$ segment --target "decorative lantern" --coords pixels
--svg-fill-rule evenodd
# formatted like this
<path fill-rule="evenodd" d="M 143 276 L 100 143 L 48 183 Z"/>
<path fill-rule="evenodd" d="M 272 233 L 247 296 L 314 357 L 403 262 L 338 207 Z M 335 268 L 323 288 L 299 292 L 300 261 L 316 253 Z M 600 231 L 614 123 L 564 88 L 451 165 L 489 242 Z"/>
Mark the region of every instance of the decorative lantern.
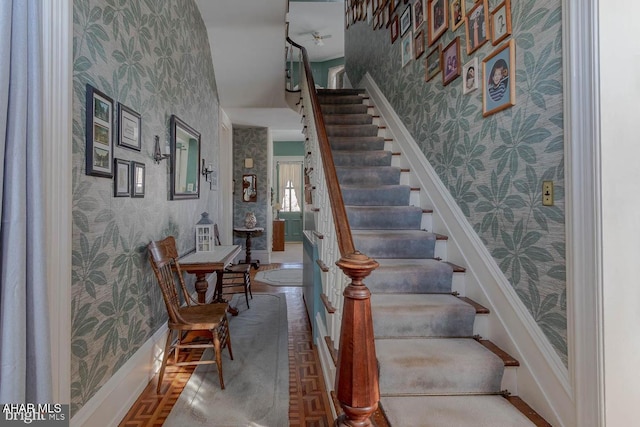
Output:
<path fill-rule="evenodd" d="M 213 223 L 209 217 L 209 215 L 206 211 L 201 214 L 201 218 L 196 225 L 195 234 L 196 252 L 212 252 L 214 249 L 214 236 Z"/>

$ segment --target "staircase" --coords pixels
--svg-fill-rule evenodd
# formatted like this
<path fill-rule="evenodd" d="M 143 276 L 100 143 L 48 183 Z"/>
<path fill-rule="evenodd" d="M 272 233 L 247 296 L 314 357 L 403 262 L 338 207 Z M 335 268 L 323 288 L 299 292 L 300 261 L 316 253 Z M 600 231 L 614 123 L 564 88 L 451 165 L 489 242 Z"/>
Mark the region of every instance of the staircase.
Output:
<path fill-rule="evenodd" d="M 362 90 L 318 90 L 321 108 L 356 249 L 379 262 L 380 266 L 365 281 L 372 294 L 371 300 L 376 350 L 379 365 L 380 407 L 387 424 L 395 426 L 526 426 L 549 425 L 517 397 L 510 396 L 503 386 L 505 369 L 516 370 L 517 363 L 493 344 L 474 335 L 474 323 L 477 316 L 489 316 L 489 311 L 453 290 L 453 283 L 464 280 L 464 268 L 439 259 L 446 254 L 446 237 L 430 231 L 430 212 L 420 207 L 418 190 L 406 184 L 408 171 L 394 165 L 396 154 L 386 149 L 391 144 L 384 136 L 384 128 L 374 115 Z"/>

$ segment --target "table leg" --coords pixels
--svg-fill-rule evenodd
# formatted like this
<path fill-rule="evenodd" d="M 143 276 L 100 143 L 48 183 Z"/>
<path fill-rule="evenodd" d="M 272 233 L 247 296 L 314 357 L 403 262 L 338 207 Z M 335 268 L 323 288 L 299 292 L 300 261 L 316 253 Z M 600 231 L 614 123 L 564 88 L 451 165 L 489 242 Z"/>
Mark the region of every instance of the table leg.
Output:
<path fill-rule="evenodd" d="M 206 273 L 197 273 L 196 276 L 197 279 L 195 283 L 195 288 L 198 295 L 198 303 L 205 303 L 206 294 L 208 287 L 208 283 L 206 279 Z"/>

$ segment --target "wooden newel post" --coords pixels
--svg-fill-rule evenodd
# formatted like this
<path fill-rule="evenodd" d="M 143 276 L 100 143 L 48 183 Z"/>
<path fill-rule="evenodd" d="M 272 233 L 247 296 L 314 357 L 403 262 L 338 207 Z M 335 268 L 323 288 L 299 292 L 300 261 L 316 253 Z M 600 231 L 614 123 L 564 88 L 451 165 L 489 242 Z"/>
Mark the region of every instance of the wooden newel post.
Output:
<path fill-rule="evenodd" d="M 371 425 L 370 418 L 377 408 L 379 400 L 379 388 L 377 362 L 375 348 L 370 298 L 371 294 L 368 288 L 364 284 L 362 280 L 380 265 L 374 260 L 357 251 L 343 257 L 336 263 L 352 281 L 344 290 L 344 299 L 335 388 L 337 396 L 344 413 L 335 420 L 335 426 L 351 426 L 363 427 Z"/>

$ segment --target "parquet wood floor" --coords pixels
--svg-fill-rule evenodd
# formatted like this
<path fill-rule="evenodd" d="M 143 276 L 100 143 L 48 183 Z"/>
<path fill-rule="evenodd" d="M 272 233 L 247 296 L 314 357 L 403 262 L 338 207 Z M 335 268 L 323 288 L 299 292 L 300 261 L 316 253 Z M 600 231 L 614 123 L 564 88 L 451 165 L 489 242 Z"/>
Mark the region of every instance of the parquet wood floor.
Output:
<path fill-rule="evenodd" d="M 270 293 L 277 292 L 286 294 L 289 329 L 288 353 L 289 359 L 289 391 L 290 395 L 289 418 L 289 425 L 293 427 L 302 426 L 316 427 L 333 425 L 332 415 L 316 347 L 313 343 L 311 328 L 303 300 L 302 287 L 276 287 L 254 280 L 256 270 L 252 269 L 252 293 Z M 161 426 L 177 400 L 195 367 L 191 366 L 181 367 L 167 366 L 163 383 L 163 394 L 156 394 L 157 375 L 148 385 L 131 408 L 119 425 L 122 427 Z M 268 270 L 277 268 L 300 267 L 300 264 L 264 264 L 259 270 Z M 192 353 L 182 352 L 180 357 L 200 358 L 202 351 Z"/>

